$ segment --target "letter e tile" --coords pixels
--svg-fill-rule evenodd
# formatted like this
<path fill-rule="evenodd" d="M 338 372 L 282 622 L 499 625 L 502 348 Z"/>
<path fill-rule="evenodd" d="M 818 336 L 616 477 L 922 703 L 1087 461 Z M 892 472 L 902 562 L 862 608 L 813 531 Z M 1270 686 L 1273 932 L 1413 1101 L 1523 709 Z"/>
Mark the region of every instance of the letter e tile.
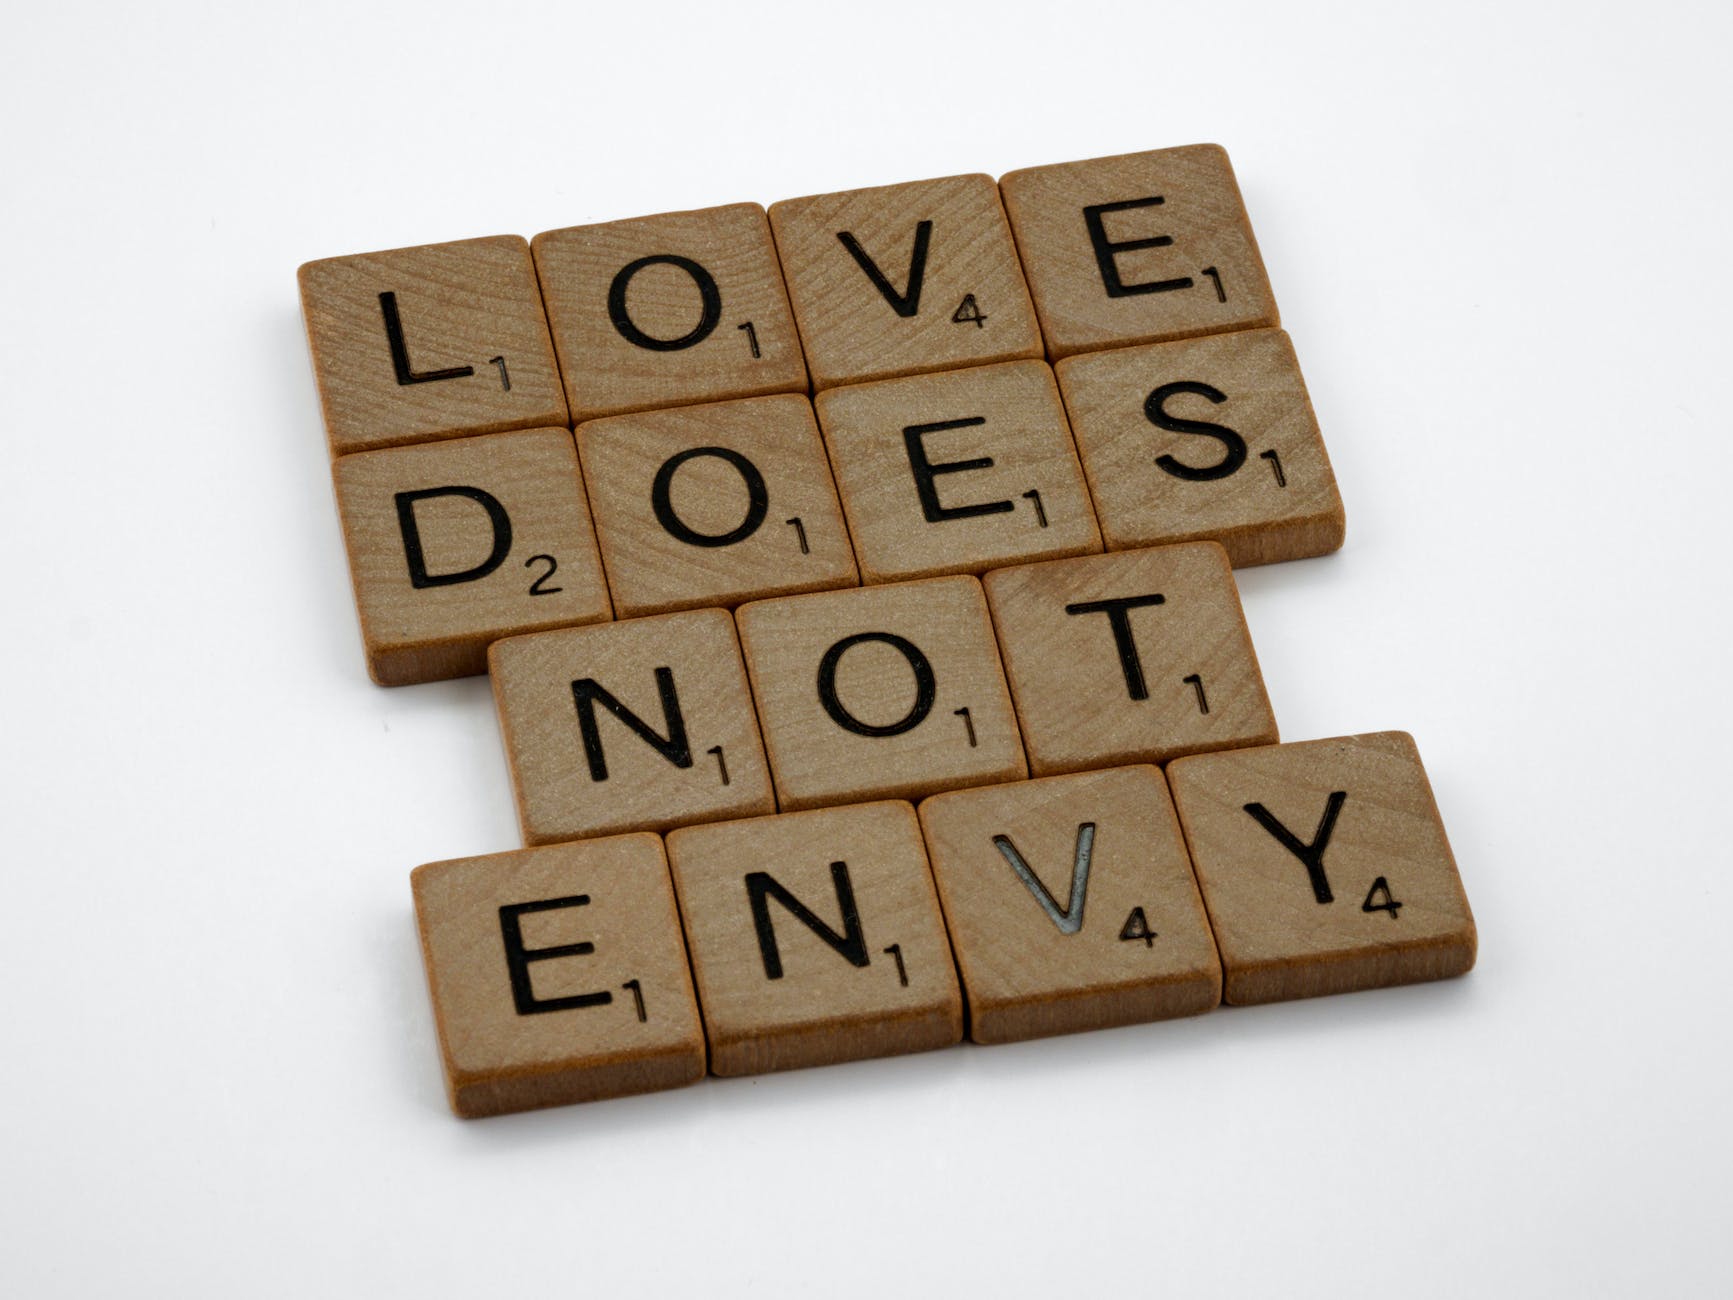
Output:
<path fill-rule="evenodd" d="M 1085 351 L 1279 324 L 1276 306 L 1228 156 L 1219 146 L 1204 144 L 1031 168 L 1003 175 L 1000 184 L 1051 360 Z"/>
<path fill-rule="evenodd" d="M 1070 431 L 1051 371 L 1043 361 L 1024 361 L 847 386 L 819 394 L 817 406 L 863 575 L 871 583 L 984 570 L 1010 562 L 1099 552 L 1102 543 Z"/>
<path fill-rule="evenodd" d="M 704 1040 L 663 848 L 656 835 L 640 834 L 427 864 L 412 872 L 412 887 L 450 1102 L 459 1116 L 476 1117 L 682 1086 L 702 1078 L 705 1068 Z"/>

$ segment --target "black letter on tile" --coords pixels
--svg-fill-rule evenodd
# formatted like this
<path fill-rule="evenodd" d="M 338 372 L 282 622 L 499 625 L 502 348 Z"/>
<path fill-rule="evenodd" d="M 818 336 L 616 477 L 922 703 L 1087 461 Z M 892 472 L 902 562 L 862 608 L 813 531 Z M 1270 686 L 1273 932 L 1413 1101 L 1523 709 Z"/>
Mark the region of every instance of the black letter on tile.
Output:
<path fill-rule="evenodd" d="M 1071 603 L 1065 607 L 1066 614 L 1107 613 L 1130 699 L 1143 700 L 1149 697 L 1129 619 L 1129 610 L 1163 604 L 1166 598 L 1160 594 Z"/>
<path fill-rule="evenodd" d="M 599 703 L 671 764 L 680 769 L 692 767 L 693 760 L 671 669 L 659 666 L 654 673 L 669 734 L 664 739 L 606 689 L 590 678 L 573 681 L 571 687 L 578 715 L 584 749 L 592 781 L 599 782 L 610 779 L 594 707 Z"/>
<path fill-rule="evenodd" d="M 817 686 L 819 697 L 827 713 L 838 725 L 855 734 L 874 737 L 888 737 L 903 734 L 918 726 L 930 713 L 936 698 L 936 678 L 929 660 L 917 646 L 899 635 L 883 632 L 864 632 L 848 636 L 834 643 L 825 653 L 818 668 Z M 869 724 L 858 719 L 842 704 L 836 690 L 836 674 L 843 655 L 854 646 L 866 642 L 880 642 L 891 646 L 904 656 L 916 676 L 917 697 L 908 713 L 897 722 L 884 725 Z"/>
<path fill-rule="evenodd" d="M 914 317 L 918 312 L 932 228 L 931 220 L 922 220 L 917 223 L 906 290 L 900 293 L 894 288 L 874 261 L 850 232 L 838 232 L 838 238 L 873 284 L 901 318 Z"/>
<path fill-rule="evenodd" d="M 517 1013 L 523 1015 L 610 1004 L 611 992 L 603 991 L 546 999 L 535 998 L 529 974 L 530 963 L 549 959 L 587 955 L 594 951 L 594 945 L 586 941 L 531 950 L 525 949 L 519 919 L 523 914 L 585 906 L 591 901 L 586 894 L 499 907 L 499 917 L 513 996 Z"/>
<path fill-rule="evenodd" d="M 394 498 L 412 587 L 416 589 L 449 585 L 481 579 L 496 570 L 509 554 L 514 536 L 508 514 L 498 499 L 484 490 L 468 486 L 446 486 L 396 493 Z M 473 501 L 481 506 L 488 516 L 493 534 L 493 546 L 487 558 L 472 568 L 448 574 L 433 575 L 427 571 L 423 546 L 415 511 L 418 501 L 442 496 L 459 497 Z"/>
<path fill-rule="evenodd" d="M 1115 298 L 1189 288 L 1194 283 L 1190 277 L 1184 277 L 1127 285 L 1121 280 L 1115 259 L 1119 252 L 1170 246 L 1174 242 L 1171 236 L 1163 235 L 1125 241 L 1114 241 L 1108 238 L 1101 214 L 1160 205 L 1164 203 L 1164 199 L 1158 196 L 1087 206 L 1082 210 L 1107 296 Z"/>
<path fill-rule="evenodd" d="M 741 541 L 755 533 L 765 519 L 768 507 L 768 490 L 763 476 L 751 460 L 735 450 L 718 446 L 701 446 L 684 450 L 671 457 L 659 468 L 653 483 L 651 501 L 656 518 L 668 533 L 684 543 L 701 547 L 724 547 Z M 706 534 L 694 530 L 677 516 L 671 504 L 671 487 L 676 471 L 689 460 L 707 456 L 723 460 L 739 473 L 748 490 L 748 507 L 742 522 L 736 528 L 720 534 Z"/>
<path fill-rule="evenodd" d="M 721 296 L 715 280 L 703 266 L 693 260 L 673 254 L 659 254 L 639 258 L 621 269 L 612 280 L 608 296 L 608 308 L 611 321 L 622 337 L 636 346 L 653 351 L 677 351 L 696 345 L 712 333 L 721 318 Z M 695 281 L 701 296 L 701 317 L 698 324 L 687 334 L 674 339 L 660 339 L 649 335 L 638 328 L 630 318 L 627 305 L 627 292 L 632 278 L 643 268 L 657 264 L 667 264 L 685 271 Z"/>
<path fill-rule="evenodd" d="M 1151 423 L 1166 431 L 1199 435 L 1215 439 L 1225 447 L 1222 459 L 1214 465 L 1199 467 L 1188 466 L 1167 453 L 1157 457 L 1156 464 L 1171 476 L 1189 481 L 1208 481 L 1227 477 L 1239 469 L 1247 457 L 1247 444 L 1237 432 L 1226 426 L 1174 416 L 1165 411 L 1165 403 L 1174 395 L 1189 394 L 1203 397 L 1216 405 L 1227 401 L 1227 395 L 1208 384 L 1192 381 L 1180 381 L 1162 385 L 1150 393 L 1144 405 L 1145 414 Z"/>
<path fill-rule="evenodd" d="M 935 482 L 939 475 L 993 467 L 994 461 L 990 456 L 934 464 L 928 459 L 924 446 L 924 436 L 933 432 L 984 425 L 985 418 L 977 416 L 905 427 L 903 431 L 907 453 L 925 518 L 931 522 L 1012 512 L 1015 504 L 1008 500 L 947 508 L 940 504 Z"/>
<path fill-rule="evenodd" d="M 844 933 L 839 934 L 797 899 L 768 873 L 759 871 L 748 874 L 745 881 L 766 978 L 775 981 L 783 978 L 783 968 L 774 928 L 768 909 L 768 900 L 774 898 L 796 919 L 857 968 L 868 967 L 870 960 L 846 862 L 836 861 L 831 864 L 833 884 L 841 907 Z"/>
<path fill-rule="evenodd" d="M 412 369 L 394 292 L 386 291 L 378 295 L 397 383 L 401 386 L 470 376 L 474 374 L 473 366 L 466 365 L 417 373 Z"/>
<path fill-rule="evenodd" d="M 1305 865 L 1316 900 L 1320 905 L 1333 902 L 1333 895 L 1325 873 L 1323 858 L 1339 814 L 1347 796 L 1345 791 L 1331 793 L 1311 844 L 1304 844 L 1260 803 L 1247 803 L 1243 809 Z"/>

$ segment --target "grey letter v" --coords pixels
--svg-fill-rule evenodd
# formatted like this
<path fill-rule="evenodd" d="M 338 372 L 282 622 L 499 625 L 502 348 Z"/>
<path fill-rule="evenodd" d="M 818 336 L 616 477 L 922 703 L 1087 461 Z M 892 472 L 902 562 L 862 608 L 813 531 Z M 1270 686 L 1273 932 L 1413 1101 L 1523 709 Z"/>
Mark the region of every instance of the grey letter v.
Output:
<path fill-rule="evenodd" d="M 1063 934 L 1075 934 L 1081 929 L 1084 917 L 1084 906 L 1096 827 L 1091 821 L 1078 826 L 1069 905 L 1063 912 L 1007 835 L 994 835 L 993 842 L 1024 885 Z"/>

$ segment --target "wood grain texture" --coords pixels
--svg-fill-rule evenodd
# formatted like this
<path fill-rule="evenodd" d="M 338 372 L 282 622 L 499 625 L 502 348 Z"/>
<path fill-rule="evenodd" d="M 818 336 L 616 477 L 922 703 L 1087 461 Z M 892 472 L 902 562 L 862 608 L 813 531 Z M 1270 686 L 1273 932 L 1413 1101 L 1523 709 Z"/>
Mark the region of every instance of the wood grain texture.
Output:
<path fill-rule="evenodd" d="M 732 620 L 725 610 L 697 610 L 497 641 L 488 654 L 494 692 L 526 843 L 541 844 L 630 831 L 648 830 L 774 811 L 772 789 Z M 637 720 L 636 728 L 608 704 L 608 697 Z M 585 715 L 594 721 L 588 736 Z"/>
<path fill-rule="evenodd" d="M 999 569 L 987 575 L 985 585 L 1032 772 L 1039 775 L 1142 762 L 1164 763 L 1180 755 L 1221 748 L 1275 743 L 1277 730 L 1226 555 L 1215 543 L 1201 542 Z M 1101 602 L 1122 602 L 1107 609 L 1083 607 Z"/>
<path fill-rule="evenodd" d="M 915 797 L 950 788 L 1015 779 L 1026 774 L 1022 747 L 979 582 L 970 576 L 945 578 L 783 598 L 743 605 L 736 615 L 780 806 L 784 811 L 859 800 Z"/>
<path fill-rule="evenodd" d="M 1102 544 L 1077 454 L 1051 370 L 1043 361 L 1023 361 L 840 387 L 819 394 L 816 404 L 864 579 L 870 583 L 983 571 L 1010 562 L 1099 552 Z"/>
<path fill-rule="evenodd" d="M 782 392 L 807 392 L 807 373 L 764 209 L 753 202 L 561 229 L 537 235 L 532 245 L 574 422 L 618 413 Z"/>
<path fill-rule="evenodd" d="M 999 196 L 990 176 L 965 175 L 786 200 L 772 205 L 769 216 L 815 388 L 957 367 L 1042 356 L 1041 337 Z M 876 284 L 859 257 L 875 267 L 884 284 Z M 858 258 L 841 236 L 847 234 L 860 251 Z"/>
<path fill-rule="evenodd" d="M 621 617 L 705 606 L 732 606 L 746 600 L 858 585 L 859 578 L 828 462 L 809 400 L 799 395 L 780 395 L 620 416 L 581 424 L 576 434 L 611 591 Z M 661 509 L 672 515 L 673 528 L 659 515 Z"/>
<path fill-rule="evenodd" d="M 318 260 L 301 265 L 298 275 L 304 318 L 331 451 L 334 455 L 407 443 L 532 427 L 568 425 L 568 414 L 528 244 L 519 236 L 498 236 Z M 402 353 L 394 357 L 392 326 Z"/>
<path fill-rule="evenodd" d="M 1134 766 L 940 794 L 922 802 L 919 814 L 969 1010 L 970 1037 L 978 1043 L 997 1043 L 1190 1015 L 1210 1010 L 1220 1003 L 1222 969 L 1163 776 L 1154 766 Z"/>
<path fill-rule="evenodd" d="M 334 465 L 335 486 L 369 670 L 376 683 L 394 686 L 486 672 L 486 649 L 493 640 L 548 628 L 605 621 L 612 613 L 570 432 L 560 428 L 508 432 L 341 456 Z"/>
<path fill-rule="evenodd" d="M 1344 508 L 1291 341 L 1285 330 L 1263 329 L 1087 354 L 1060 361 L 1059 380 L 1107 547 L 1119 549 L 1204 539 L 1220 542 L 1236 567 L 1315 556 L 1340 549 L 1345 531 Z"/>
<path fill-rule="evenodd" d="M 1279 324 L 1278 312 L 1227 153 L 1217 145 L 1195 145 L 1017 170 L 1001 177 L 1000 185 L 1051 360 L 1090 350 Z"/>
<path fill-rule="evenodd" d="M 682 1086 L 702 1078 L 706 1064 L 703 1033 L 662 844 L 655 835 L 641 834 L 432 863 L 415 869 L 410 879 L 450 1103 L 458 1116 L 477 1117 Z M 546 950 L 579 945 L 591 948 L 562 954 Z"/>
<path fill-rule="evenodd" d="M 962 1000 L 915 813 L 907 803 L 875 803 L 682 829 L 668 835 L 667 845 L 703 1014 L 713 1073 L 726 1077 L 934 1049 L 959 1042 L 963 1023 Z M 811 918 L 800 917 L 779 891 L 785 891 Z"/>
<path fill-rule="evenodd" d="M 1222 956 L 1228 1003 L 1251 1004 L 1452 977 L 1471 969 L 1478 949 L 1475 927 L 1431 788 L 1412 737 L 1398 731 L 1204 755 L 1180 760 L 1168 768 L 1171 786 Z M 1253 805 L 1293 836 L 1290 847 L 1252 810 Z"/>

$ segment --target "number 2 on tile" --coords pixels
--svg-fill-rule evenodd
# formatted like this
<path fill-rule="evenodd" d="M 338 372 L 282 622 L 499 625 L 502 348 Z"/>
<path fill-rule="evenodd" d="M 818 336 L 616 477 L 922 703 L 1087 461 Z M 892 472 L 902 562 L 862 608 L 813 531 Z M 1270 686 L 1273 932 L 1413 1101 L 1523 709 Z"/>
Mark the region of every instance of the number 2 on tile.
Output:
<path fill-rule="evenodd" d="M 563 587 L 545 585 L 557 570 L 557 560 L 552 555 L 538 554 L 528 558 L 525 563 L 526 568 L 532 567 L 538 562 L 545 562 L 547 567 L 536 579 L 528 590 L 528 595 L 541 596 L 563 592 Z"/>

